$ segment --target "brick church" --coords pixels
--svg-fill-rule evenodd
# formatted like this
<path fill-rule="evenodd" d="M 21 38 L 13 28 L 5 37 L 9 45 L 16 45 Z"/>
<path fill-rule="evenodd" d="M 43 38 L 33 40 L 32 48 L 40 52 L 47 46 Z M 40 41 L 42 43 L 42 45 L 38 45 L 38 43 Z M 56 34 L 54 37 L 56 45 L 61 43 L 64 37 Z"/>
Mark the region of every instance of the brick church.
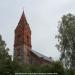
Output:
<path fill-rule="evenodd" d="M 24 12 L 24 10 L 22 14 L 22 15 L 18 24 L 15 30 L 15 34 L 14 47 L 14 59 L 17 63 L 24 64 L 43 64 L 47 63 L 48 64 L 52 62 L 51 58 L 45 56 L 33 50 L 32 51 L 31 38 L 31 30 L 28 23 L 27 22 Z"/>

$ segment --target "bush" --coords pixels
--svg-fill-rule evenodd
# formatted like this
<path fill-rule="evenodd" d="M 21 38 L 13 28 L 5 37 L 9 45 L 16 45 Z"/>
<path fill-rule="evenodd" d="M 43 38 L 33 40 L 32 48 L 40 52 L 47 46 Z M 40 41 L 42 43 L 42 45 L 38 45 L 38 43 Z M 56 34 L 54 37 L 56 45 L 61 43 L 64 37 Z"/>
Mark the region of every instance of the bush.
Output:
<path fill-rule="evenodd" d="M 60 75 L 64 74 L 64 69 L 61 63 L 59 62 L 54 62 L 50 64 L 41 64 L 35 65 L 37 64 L 29 65 L 17 65 L 17 70 L 16 68 L 15 73 L 58 73 L 59 75 L 62 74 Z M 15 65 L 15 67 L 16 67 L 16 66 Z"/>

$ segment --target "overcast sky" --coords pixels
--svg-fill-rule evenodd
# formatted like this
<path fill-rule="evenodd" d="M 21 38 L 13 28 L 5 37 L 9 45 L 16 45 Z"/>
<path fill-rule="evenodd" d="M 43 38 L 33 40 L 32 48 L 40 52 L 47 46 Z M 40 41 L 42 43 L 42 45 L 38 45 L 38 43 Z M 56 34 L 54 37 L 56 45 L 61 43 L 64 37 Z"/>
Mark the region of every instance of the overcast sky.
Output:
<path fill-rule="evenodd" d="M 8 48 L 10 48 L 10 52 L 9 52 L 12 56 L 13 52 L 14 38 L 14 31 L 18 23 L 20 18 L 23 11 L 23 8 L 28 22 L 30 26 L 32 33 L 32 49 L 37 51 L 47 56 L 50 56 L 54 58 L 52 59 L 59 59 L 60 54 L 55 46 L 57 42 L 57 39 L 55 39 L 55 35 L 57 34 L 58 30 L 57 31 L 58 21 L 61 19 L 62 15 L 69 13 L 75 14 L 75 0 L 0 0 L 0 34 L 2 35 L 3 39 L 4 41 L 5 39 Z"/>

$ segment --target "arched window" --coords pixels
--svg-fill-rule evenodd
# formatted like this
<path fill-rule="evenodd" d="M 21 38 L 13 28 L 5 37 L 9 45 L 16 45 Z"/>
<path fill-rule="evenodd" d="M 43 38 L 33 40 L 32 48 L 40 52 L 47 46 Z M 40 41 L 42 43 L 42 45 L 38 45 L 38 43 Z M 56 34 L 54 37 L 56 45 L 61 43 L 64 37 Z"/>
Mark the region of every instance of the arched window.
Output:
<path fill-rule="evenodd" d="M 27 34 L 27 42 L 29 45 L 29 36 Z"/>
<path fill-rule="evenodd" d="M 24 59 L 23 58 L 23 50 L 22 49 L 18 49 L 17 52 L 18 59 L 19 63 L 23 63 Z"/>

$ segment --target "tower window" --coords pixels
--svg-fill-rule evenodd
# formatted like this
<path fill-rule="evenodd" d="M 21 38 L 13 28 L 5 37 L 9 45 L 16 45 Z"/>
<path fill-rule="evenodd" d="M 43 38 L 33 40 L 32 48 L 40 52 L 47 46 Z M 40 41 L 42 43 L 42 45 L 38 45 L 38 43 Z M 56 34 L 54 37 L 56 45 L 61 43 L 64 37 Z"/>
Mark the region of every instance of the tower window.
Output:
<path fill-rule="evenodd" d="M 20 56 L 21 52 L 19 48 L 17 51 L 17 55 Z"/>
<path fill-rule="evenodd" d="M 22 36 L 19 34 L 18 37 L 19 38 Z"/>
<path fill-rule="evenodd" d="M 23 57 L 23 53 L 22 49 L 18 49 L 17 52 L 18 59 L 19 63 L 23 63 L 23 59 L 24 61 Z"/>
<path fill-rule="evenodd" d="M 27 43 L 29 43 L 29 36 L 27 36 Z"/>

